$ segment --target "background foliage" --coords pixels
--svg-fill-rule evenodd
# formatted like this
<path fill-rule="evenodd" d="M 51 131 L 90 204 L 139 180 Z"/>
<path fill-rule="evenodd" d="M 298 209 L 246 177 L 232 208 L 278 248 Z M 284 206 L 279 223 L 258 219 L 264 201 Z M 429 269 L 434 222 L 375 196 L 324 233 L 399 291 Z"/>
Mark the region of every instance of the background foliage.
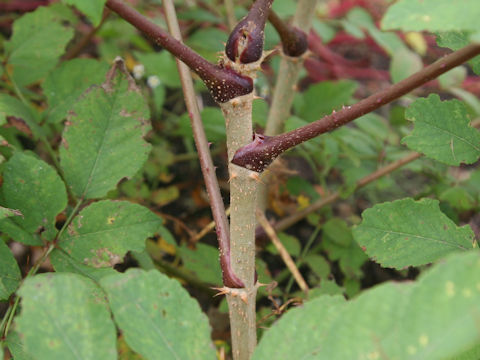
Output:
<path fill-rule="evenodd" d="M 222 284 L 214 231 L 199 236 L 211 218 L 174 59 L 116 16 L 102 10 L 104 1 L 67 0 L 39 6 L 36 1 L 13 1 L 0 17 L 0 157 L 1 161 L 0 214 L 0 358 L 29 359 L 212 359 L 229 350 L 227 306 L 210 288 Z M 337 193 L 337 201 L 313 211 L 289 228 L 279 230 L 279 237 L 310 287 L 308 296 L 299 289 L 276 248 L 264 238 L 258 239 L 257 270 L 260 282 L 279 285 L 260 288 L 257 305 L 260 342 L 254 358 L 297 359 L 478 359 L 480 355 L 479 308 L 480 301 L 478 242 L 480 234 L 480 132 L 472 126 L 480 115 L 479 86 L 480 61 L 480 56 L 403 98 L 336 131 L 314 139 L 289 152 L 270 172 L 274 174 L 269 185 L 267 212 L 271 218 L 284 219 Z M 403 79 L 450 51 L 480 40 L 479 1 L 463 0 L 461 5 L 444 0 L 365 1 L 320 1 L 309 37 L 311 55 L 306 59 L 286 131 L 307 124 Z M 176 3 L 186 43 L 213 62 L 228 36 L 223 2 L 206 0 Z M 224 119 L 202 83 L 196 81 L 203 119 L 224 197 L 228 199 Z M 254 103 L 253 117 L 258 131 L 264 126 L 278 69 L 279 55 L 270 56 L 254 86 L 262 98 Z M 422 153 L 397 170 L 359 187 L 363 178 L 414 151 Z M 160 24 L 165 24 L 159 1 L 135 1 L 134 6 Z M 275 0 L 273 7 L 286 20 L 295 13 L 295 1 Z M 266 27 L 266 49 L 274 48 L 280 40 L 271 26 Z M 234 9 L 238 19 L 247 12 L 240 2 Z M 125 59 L 126 71 L 119 61 L 111 68 L 117 55 Z"/>

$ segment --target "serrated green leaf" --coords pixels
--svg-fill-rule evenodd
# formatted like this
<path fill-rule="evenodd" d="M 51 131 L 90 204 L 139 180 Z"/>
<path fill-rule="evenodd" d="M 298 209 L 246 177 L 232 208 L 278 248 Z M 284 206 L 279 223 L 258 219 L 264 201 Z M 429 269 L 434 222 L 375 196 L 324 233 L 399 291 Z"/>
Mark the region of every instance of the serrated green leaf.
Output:
<path fill-rule="evenodd" d="M 56 248 L 50 255 L 49 259 L 52 265 L 56 272 L 60 273 L 64 272 L 69 273 L 74 273 L 82 275 L 91 279 L 98 282 L 102 278 L 106 276 L 115 274 L 118 272 L 110 267 L 101 268 L 97 268 L 82 264 L 80 261 L 74 259 L 63 251 Z"/>
<path fill-rule="evenodd" d="M 387 12 L 381 22 L 383 30 L 400 29 L 404 31 L 444 31 L 455 30 L 459 31 L 466 30 L 480 30 L 480 24 L 478 21 L 478 15 L 480 12 L 480 3 L 476 0 L 460 0 L 453 2 L 450 0 L 400 0 L 388 8 Z"/>
<path fill-rule="evenodd" d="M 130 269 L 126 273 L 106 277 L 101 280 L 101 286 L 106 290 L 115 321 L 123 333 L 126 341 L 131 348 L 149 360 L 159 359 L 215 359 L 215 350 L 210 344 L 210 329 L 207 318 L 201 311 L 198 305 L 180 285 L 177 281 L 171 279 L 155 270 L 147 272 L 137 269 Z"/>
<path fill-rule="evenodd" d="M 439 96 L 435 94 L 431 94 L 428 98 L 422 98 L 417 100 L 409 106 L 406 112 L 406 118 L 414 122 L 414 129 L 412 133 L 402 139 L 402 143 L 404 143 L 411 149 L 423 153 L 427 156 L 448 165 L 460 165 L 461 163 L 470 164 L 476 161 L 480 156 L 480 132 L 469 125 L 470 120 L 465 105 L 461 102 L 457 100 L 441 101 Z"/>
<path fill-rule="evenodd" d="M 45 94 L 48 100 L 49 106 L 47 110 L 47 121 L 51 123 L 57 123 L 66 118 L 68 110 L 70 110 L 75 102 L 84 91 L 88 89 L 91 85 L 100 84 L 105 80 L 105 74 L 108 69 L 107 64 L 90 59 L 86 59 L 80 58 L 64 62 L 54 71 L 49 74 L 42 86 Z"/>
<path fill-rule="evenodd" d="M 24 153 L 15 153 L 5 165 L 3 177 L 4 181 L 2 189 L 5 205 L 10 208 L 17 209 L 22 213 L 22 217 L 17 216 L 0 221 L 0 228 L 7 233 L 17 241 L 31 243 L 31 239 L 22 232 L 33 234 L 37 232 L 41 232 L 41 237 L 52 241 L 57 231 L 55 227 L 55 218 L 57 214 L 64 210 L 67 204 L 67 196 L 64 184 L 55 170 L 49 165 L 40 159 Z M 20 233 L 15 234 L 17 228 L 23 229 Z M 38 240 L 32 243 L 38 245 Z"/>
<path fill-rule="evenodd" d="M 117 184 L 122 178 L 131 177 L 140 169 L 146 160 L 152 146 L 145 142 L 143 138 L 150 128 L 148 108 L 142 94 L 132 89 L 127 89 L 127 82 L 118 78 L 112 91 L 107 91 L 102 87 L 97 87 L 88 91 L 81 100 L 75 103 L 64 131 L 60 151 L 61 163 L 67 183 L 78 197 L 90 199 L 106 196 L 107 192 L 115 188 Z"/>
<path fill-rule="evenodd" d="M 438 46 L 442 47 L 446 47 L 454 50 L 458 50 L 463 47 L 467 46 L 470 42 L 470 37 L 471 33 L 464 31 L 454 31 L 446 32 L 442 31 L 437 33 L 436 39 Z M 480 74 L 480 56 L 477 56 L 472 59 L 469 62 L 473 70 L 477 75 Z"/>
<path fill-rule="evenodd" d="M 332 113 L 332 110 L 337 110 L 344 105 L 348 105 L 352 100 L 352 97 L 357 87 L 356 82 L 345 80 L 334 82 L 326 81 L 311 86 L 304 92 L 301 95 L 297 94 L 297 100 L 294 105 L 298 115 L 303 119 L 309 122 L 315 121 L 325 115 Z M 318 100 L 322 98 L 322 102 Z"/>
<path fill-rule="evenodd" d="M 366 291 L 353 300 L 345 303 L 340 298 L 321 297 L 308 302 L 302 307 L 291 310 L 270 329 L 261 340 L 252 359 L 311 359 L 324 360 L 379 359 L 426 360 L 449 359 L 460 355 L 477 344 L 479 339 L 476 314 L 480 311 L 480 290 L 478 286 L 478 273 L 480 269 L 479 252 L 454 255 L 444 263 L 438 264 L 419 278 L 416 283 L 387 283 Z"/>
<path fill-rule="evenodd" d="M 386 267 L 392 267 L 400 269 L 410 266 L 417 266 L 433 262 L 453 252 L 460 251 L 466 251 L 472 249 L 474 236 L 473 232 L 469 226 L 458 227 L 445 215 L 439 210 L 438 201 L 426 198 L 416 202 L 412 199 L 408 198 L 392 202 L 379 204 L 363 212 L 362 216 L 363 222 L 353 230 L 355 239 L 371 258 Z"/>
<path fill-rule="evenodd" d="M 63 0 L 66 4 L 73 5 L 88 17 L 94 26 L 96 26 L 100 23 L 106 0 Z"/>
<path fill-rule="evenodd" d="M 192 272 L 200 279 L 205 282 L 212 284 L 222 284 L 222 275 L 218 258 L 218 249 L 212 246 L 200 243 L 197 243 L 195 249 L 189 249 L 186 245 L 180 248 L 180 254 L 185 268 Z"/>
<path fill-rule="evenodd" d="M 2 239 L 0 241 L 0 301 L 8 299 L 10 295 L 14 292 L 19 284 L 22 277 L 18 265 L 9 248 Z"/>
<path fill-rule="evenodd" d="M 145 247 L 145 240 L 156 232 L 162 224 L 162 219 L 145 207 L 125 201 L 112 201 L 107 200 L 94 203 L 82 210 L 75 218 L 61 238 L 58 245 L 70 256 L 83 264 L 96 267 L 109 267 L 121 262 L 127 251 L 142 251 Z"/>
<path fill-rule="evenodd" d="M 117 359 L 116 344 L 116 330 L 101 292 L 94 282 L 84 277 L 74 274 L 53 274 L 42 274 L 26 279 L 18 293 L 22 298 L 22 310 L 16 321 L 17 328 L 22 338 L 27 353 L 35 354 L 35 359 L 56 360 L 74 359 L 91 360 L 106 359 Z"/>
<path fill-rule="evenodd" d="M 73 30 L 62 23 L 62 18 L 54 11 L 48 7 L 38 7 L 35 11 L 24 15 L 13 24 L 13 34 L 9 42 L 5 43 L 6 57 L 9 71 L 17 85 L 22 86 L 28 85 L 44 77 L 48 72 L 54 68 L 59 58 L 64 52 L 66 46 L 73 36 Z"/>

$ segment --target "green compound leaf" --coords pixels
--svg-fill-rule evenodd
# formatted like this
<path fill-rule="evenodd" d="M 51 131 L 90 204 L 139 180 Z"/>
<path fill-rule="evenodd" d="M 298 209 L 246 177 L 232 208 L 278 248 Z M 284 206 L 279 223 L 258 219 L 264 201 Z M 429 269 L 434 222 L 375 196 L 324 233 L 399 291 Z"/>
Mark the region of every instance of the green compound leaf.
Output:
<path fill-rule="evenodd" d="M 113 201 L 105 200 L 90 205 L 81 211 L 75 218 L 59 241 L 59 246 L 74 259 L 83 264 L 96 267 L 109 267 L 121 262 L 127 251 L 142 251 L 145 247 L 146 238 L 152 236 L 161 227 L 162 219 L 145 207 L 125 201 Z"/>
<path fill-rule="evenodd" d="M 474 234 L 469 226 L 458 227 L 444 214 L 439 210 L 438 201 L 430 199 L 423 199 L 416 202 L 412 199 L 408 198 L 387 203 L 379 204 L 363 212 L 363 222 L 353 230 L 355 239 L 372 259 L 386 267 L 392 267 L 400 269 L 410 266 L 416 266 L 431 263 L 453 252 L 473 249 Z"/>
<path fill-rule="evenodd" d="M 64 62 L 48 76 L 42 86 L 49 103 L 49 107 L 47 111 L 47 120 L 51 123 L 57 123 L 65 119 L 69 110 L 72 109 L 73 105 L 83 92 L 88 89 L 91 85 L 100 84 L 104 81 L 106 72 L 108 68 L 106 64 L 92 59 L 74 59 L 69 61 Z"/>
<path fill-rule="evenodd" d="M 73 30 L 69 27 L 62 24 L 63 20 L 58 13 L 48 7 L 38 7 L 35 11 L 25 15 L 13 23 L 13 35 L 10 40 L 5 45 L 7 63 L 7 67 L 17 85 L 22 86 L 28 85 L 44 77 L 51 70 L 55 67 L 59 58 L 64 52 L 66 46 L 73 36 Z"/>
<path fill-rule="evenodd" d="M 416 283 L 387 283 L 366 291 L 353 300 L 346 303 L 337 298 L 321 297 L 308 302 L 304 306 L 291 310 L 278 321 L 263 337 L 254 353 L 253 360 L 268 359 L 284 360 L 291 359 L 343 360 L 360 359 L 364 360 L 375 359 L 427 360 L 450 359 L 461 355 L 479 343 L 478 315 L 480 311 L 480 288 L 478 282 L 478 274 L 480 270 L 480 260 L 478 250 L 463 254 L 456 254 L 420 276 Z"/>
<path fill-rule="evenodd" d="M 477 0 L 459 0 L 455 1 L 447 0 L 401 0 L 390 6 L 382 20 L 382 27 L 384 30 L 395 29 L 400 29 L 406 31 L 446 31 L 455 30 L 459 31 L 466 30 L 480 30 L 480 24 L 478 20 L 478 14 L 480 14 L 480 2 Z"/>
<path fill-rule="evenodd" d="M 474 163 L 480 156 L 480 132 L 469 125 L 469 119 L 467 110 L 464 104 L 457 100 L 441 101 L 438 95 L 433 94 L 426 98 L 422 98 L 415 101 L 406 111 L 405 117 L 414 123 L 414 129 L 412 133 L 402 139 L 402 143 L 404 143 L 411 149 L 423 153 L 427 156 L 448 165 L 454 165 L 458 166 L 462 163 L 469 164 Z"/>
<path fill-rule="evenodd" d="M 100 359 L 111 360 L 117 359 L 116 342 L 116 330 L 109 311 L 101 292 L 94 282 L 84 277 L 74 274 L 50 274 L 37 275 L 27 279 L 19 290 L 19 294 L 22 298 L 22 311 L 16 321 L 17 328 L 21 336 L 27 353 L 35 355 L 35 359 L 42 360 L 62 360 L 69 359 L 96 360 Z"/>
<path fill-rule="evenodd" d="M 63 2 L 70 5 L 74 5 L 74 6 L 88 17 L 94 26 L 96 26 L 100 23 L 106 0 L 63 0 Z"/>
<path fill-rule="evenodd" d="M 128 85 L 126 81 L 118 76 L 113 84 L 106 83 L 103 87 L 96 87 L 86 92 L 83 98 L 76 103 L 70 113 L 63 135 L 60 151 L 61 163 L 67 183 L 78 197 L 85 198 L 97 198 L 105 196 L 107 192 L 115 188 L 118 182 L 123 178 L 132 177 L 142 166 L 146 160 L 152 146 L 145 142 L 143 138 L 150 129 L 148 106 L 140 92 Z"/>
<path fill-rule="evenodd" d="M 42 160 L 24 153 L 15 153 L 5 165 L 3 177 L 4 181 L 2 189 L 5 205 L 10 208 L 19 210 L 23 216 L 17 216 L 0 221 L 0 229 L 17 241 L 32 245 L 40 245 L 39 240 L 34 237 L 33 233 L 40 233 L 41 237 L 52 241 L 57 231 L 54 225 L 57 214 L 64 210 L 67 204 L 67 196 L 64 184 L 55 170 Z"/>
<path fill-rule="evenodd" d="M 149 360 L 172 359 L 192 360 L 215 359 L 215 352 L 210 339 L 210 329 L 207 318 L 201 311 L 196 301 L 190 297 L 177 281 L 171 279 L 155 270 L 147 272 L 137 269 L 130 269 L 125 273 L 106 277 L 101 280 L 101 285 L 106 292 L 115 321 L 125 337 L 126 342 L 133 350 Z"/>
<path fill-rule="evenodd" d="M 8 299 L 10 295 L 14 292 L 19 284 L 22 277 L 17 263 L 10 250 L 3 240 L 0 240 L 0 301 Z"/>

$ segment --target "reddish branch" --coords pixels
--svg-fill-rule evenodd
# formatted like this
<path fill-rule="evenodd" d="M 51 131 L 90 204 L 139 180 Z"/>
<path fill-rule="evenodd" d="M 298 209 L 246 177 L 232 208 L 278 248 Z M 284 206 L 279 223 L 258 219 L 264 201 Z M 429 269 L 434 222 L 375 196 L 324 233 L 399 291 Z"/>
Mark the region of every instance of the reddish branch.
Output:
<path fill-rule="evenodd" d="M 291 26 L 287 24 L 271 9 L 268 18 L 270 22 L 275 28 L 280 37 L 282 44 L 283 52 L 287 55 L 293 57 L 298 57 L 302 55 L 306 52 L 308 48 L 308 44 L 307 37 L 306 33 L 299 29 L 295 27 Z"/>
<path fill-rule="evenodd" d="M 305 126 L 280 135 L 271 137 L 255 134 L 253 142 L 239 149 L 233 158 L 232 163 L 258 172 L 262 171 L 280 154 L 297 145 L 324 133 L 331 131 L 375 110 L 384 105 L 393 101 L 453 68 L 480 54 L 480 44 L 471 44 L 437 61 L 418 72 L 385 90 L 375 94 L 363 100 L 352 106 L 345 107 L 341 110 Z"/>
<path fill-rule="evenodd" d="M 123 3 L 121 0 L 107 0 L 106 6 L 144 33 L 183 62 L 202 79 L 214 98 L 218 102 L 225 102 L 239 96 L 248 94 L 253 91 L 253 82 L 251 78 L 240 75 L 231 69 L 225 67 L 221 67 L 210 63 L 194 51 L 184 44 L 173 37 L 167 32 L 132 8 Z"/>
<path fill-rule="evenodd" d="M 265 25 L 273 0 L 256 0 L 249 12 L 236 26 L 231 33 L 225 47 L 225 53 L 231 61 L 238 61 L 244 64 L 255 62 L 261 59 L 263 53 L 264 33 Z"/>

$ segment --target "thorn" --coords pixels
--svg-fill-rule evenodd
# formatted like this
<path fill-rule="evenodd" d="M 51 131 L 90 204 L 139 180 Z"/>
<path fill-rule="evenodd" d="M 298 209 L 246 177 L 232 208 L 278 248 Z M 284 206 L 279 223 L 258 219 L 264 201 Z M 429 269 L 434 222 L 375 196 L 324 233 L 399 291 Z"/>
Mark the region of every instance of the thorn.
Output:
<path fill-rule="evenodd" d="M 228 183 L 231 183 L 229 182 L 238 176 L 238 174 L 234 172 L 233 172 L 232 173 L 228 181 Z"/>
<path fill-rule="evenodd" d="M 251 172 L 249 175 L 249 179 L 250 178 L 257 182 L 258 183 L 260 183 L 264 185 L 266 184 L 260 179 L 259 174 L 255 172 Z"/>
<path fill-rule="evenodd" d="M 220 288 L 216 287 L 212 287 L 213 290 L 218 291 L 214 296 L 215 297 L 225 295 L 230 293 L 231 291 L 231 289 L 226 287 L 222 287 Z"/>
<path fill-rule="evenodd" d="M 246 304 L 248 304 L 248 296 L 246 292 L 241 292 L 240 295 L 240 299 Z"/>

